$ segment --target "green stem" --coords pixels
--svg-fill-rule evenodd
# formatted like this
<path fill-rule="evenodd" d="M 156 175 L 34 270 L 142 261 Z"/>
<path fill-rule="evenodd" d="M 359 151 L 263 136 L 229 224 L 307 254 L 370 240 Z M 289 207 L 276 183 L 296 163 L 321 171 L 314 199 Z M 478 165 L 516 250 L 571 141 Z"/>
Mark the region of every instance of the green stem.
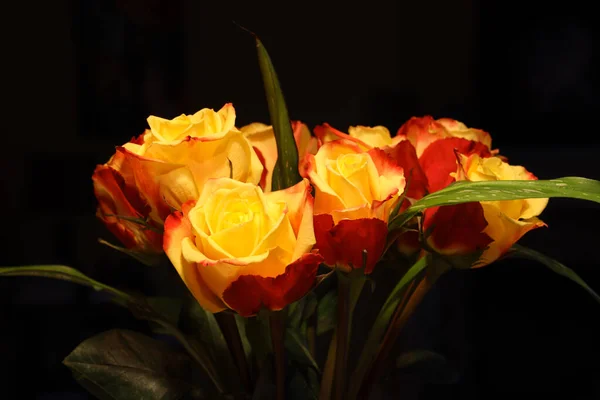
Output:
<path fill-rule="evenodd" d="M 387 357 L 390 353 L 399 335 L 409 319 L 426 294 L 435 282 L 435 278 L 425 276 L 422 278 L 418 278 L 411 282 L 404 297 L 398 306 L 383 339 L 382 343 L 377 352 L 375 359 L 366 375 L 358 395 L 358 399 L 368 399 L 373 386 L 382 373 Z"/>
<path fill-rule="evenodd" d="M 269 316 L 269 323 L 271 334 L 272 345 L 274 354 L 276 389 L 276 400 L 285 400 L 285 358 L 284 351 L 285 353 L 284 342 L 285 326 L 284 322 L 285 316 L 285 311 L 281 310 L 273 313 Z"/>
<path fill-rule="evenodd" d="M 336 356 L 337 340 L 336 333 L 335 330 L 331 339 L 324 368 L 320 386 L 319 400 L 329 400 L 331 397 L 336 361 Z"/>
<path fill-rule="evenodd" d="M 309 352 L 314 360 L 316 356 L 316 332 L 317 314 L 316 312 L 308 318 L 307 325 L 306 334 L 307 344 Z"/>
<path fill-rule="evenodd" d="M 239 373 L 241 381 L 246 393 L 252 393 L 253 389 L 248 366 L 239 330 L 235 318 L 234 314 L 226 311 L 214 314 L 225 339 L 230 352 L 233 358 Z"/>
<path fill-rule="evenodd" d="M 342 400 L 346 399 L 346 383 L 347 361 L 347 354 L 349 338 L 350 324 L 349 304 L 350 286 L 350 278 L 340 273 L 338 277 L 337 323 L 336 328 L 336 336 L 337 340 L 336 349 L 335 372 L 335 382 L 333 388 L 333 398 L 337 400 Z"/>
<path fill-rule="evenodd" d="M 349 384 L 349 393 L 348 400 L 355 400 L 358 396 L 359 390 L 376 356 L 381 343 L 398 305 L 401 301 L 407 287 L 414 279 L 419 277 L 428 264 L 429 260 L 429 256 L 423 256 L 411 266 L 393 289 L 378 314 L 373 325 L 370 330 Z"/>

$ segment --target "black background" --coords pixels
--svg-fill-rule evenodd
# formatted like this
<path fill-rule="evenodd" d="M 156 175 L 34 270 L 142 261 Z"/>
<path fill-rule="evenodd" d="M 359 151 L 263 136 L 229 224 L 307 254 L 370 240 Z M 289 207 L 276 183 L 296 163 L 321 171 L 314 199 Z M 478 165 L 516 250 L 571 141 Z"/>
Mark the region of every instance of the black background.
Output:
<path fill-rule="evenodd" d="M 153 292 L 157 282 L 140 266 L 97 243 L 97 237 L 113 239 L 94 218 L 95 205 L 90 177 L 96 164 L 105 162 L 117 146 L 143 131 L 149 114 L 170 118 L 206 107 L 217 109 L 227 102 L 235 104 L 239 126 L 255 121 L 269 121 L 252 38 L 233 24 L 233 20 L 258 34 L 270 53 L 282 84 L 292 118 L 314 125 L 325 121 L 344 131 L 349 125 L 385 125 L 393 132 L 411 116 L 451 117 L 490 132 L 495 146 L 515 164 L 524 165 L 542 179 L 578 175 L 600 180 L 597 105 L 592 93 L 592 26 L 594 13 L 575 2 L 558 3 L 469 1 L 355 2 L 209 2 L 188 0 L 116 1 L 88 0 L 6 4 L 3 41 L 4 123 L 0 207 L 2 214 L 2 265 L 47 264 L 58 263 L 74 266 L 103 282 Z M 459 384 L 426 387 L 419 398 L 489 399 L 525 394 L 537 399 L 551 395 L 573 399 L 600 399 L 599 328 L 600 305 L 577 286 L 534 263 L 505 261 L 480 270 L 451 273 L 432 293 L 404 341 L 409 346 L 430 345 L 464 366 Z M 146 330 L 126 312 L 111 305 L 90 290 L 55 281 L 24 278 L 0 279 L 0 386 L 8 399 L 83 399 L 87 398 L 60 361 L 81 341 L 95 333 L 116 327 Z M 597 204 L 553 198 L 542 217 L 549 227 L 529 233 L 521 242 L 560 260 L 578 272 L 596 291 L 600 291 L 600 257 L 597 250 L 600 209 Z"/>

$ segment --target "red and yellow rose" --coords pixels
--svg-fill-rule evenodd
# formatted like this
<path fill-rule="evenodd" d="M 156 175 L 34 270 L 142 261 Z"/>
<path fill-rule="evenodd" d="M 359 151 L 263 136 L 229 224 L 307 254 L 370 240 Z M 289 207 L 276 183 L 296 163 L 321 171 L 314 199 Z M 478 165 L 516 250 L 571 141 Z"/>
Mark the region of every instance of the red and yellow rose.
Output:
<path fill-rule="evenodd" d="M 343 139 L 323 143 L 315 155 L 307 155 L 306 173 L 315 189 L 315 223 L 316 245 L 328 265 L 348 269 L 365 267 L 365 273 L 370 273 L 382 254 L 386 242 L 388 217 L 404 188 L 405 182 L 403 169 L 382 150 L 377 148 L 366 151 L 355 141 Z"/>
<path fill-rule="evenodd" d="M 107 226 L 127 247 L 135 250 L 161 252 L 162 240 L 159 234 L 147 226 L 161 228 L 167 216 L 174 210 L 181 210 L 182 204 L 198 198 L 206 181 L 213 178 L 230 177 L 238 181 L 258 184 L 264 168 L 249 142 L 239 130 L 235 129 L 235 110 L 229 103 L 217 112 L 206 108 L 191 116 L 183 115 L 171 120 L 154 117 L 147 118 L 151 129 L 117 149 L 116 154 L 105 164 L 97 167 L 92 178 L 96 196 L 99 202 L 98 216 Z M 134 220 L 146 221 L 142 225 Z"/>
<path fill-rule="evenodd" d="M 226 178 L 207 180 L 197 200 L 184 204 L 182 211 L 177 211 L 167 218 L 165 225 L 164 250 L 184 282 L 203 308 L 214 313 L 229 308 L 244 316 L 254 315 L 263 307 L 273 310 L 278 310 L 299 299 L 313 286 L 317 269 L 322 257 L 311 251 L 315 242 L 313 223 L 313 201 L 307 179 L 288 189 L 265 193 L 255 184 L 241 182 Z"/>

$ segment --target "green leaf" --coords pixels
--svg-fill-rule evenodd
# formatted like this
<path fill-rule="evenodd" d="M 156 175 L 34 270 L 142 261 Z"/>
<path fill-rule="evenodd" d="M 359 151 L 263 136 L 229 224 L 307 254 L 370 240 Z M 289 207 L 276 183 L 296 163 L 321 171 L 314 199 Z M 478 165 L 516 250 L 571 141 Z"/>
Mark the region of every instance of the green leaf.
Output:
<path fill-rule="evenodd" d="M 164 343 L 135 332 L 115 329 L 97 335 L 84 341 L 64 359 L 63 363 L 71 370 L 79 383 L 90 392 L 99 398 L 112 400 L 147 399 L 175 400 L 183 397 L 201 399 L 205 395 L 196 385 L 201 383 L 193 373 L 193 363 L 187 355 L 173 351 Z"/>
<path fill-rule="evenodd" d="M 228 378 L 237 377 L 237 374 L 231 374 L 236 368 L 230 353 L 226 340 L 214 315 L 202 308 L 192 295 L 188 293 L 184 299 L 179 318 L 179 322 L 178 326 L 181 331 L 200 345 L 203 350 L 207 353 L 218 371 L 220 376 Z M 229 386 L 236 385 L 240 385 L 239 381 L 229 382 Z"/>
<path fill-rule="evenodd" d="M 70 267 L 58 265 L 46 265 L 44 266 L 34 266 L 4 267 L 0 268 L 0 277 L 5 276 L 35 276 L 63 280 L 104 291 L 112 295 L 111 300 L 120 305 L 128 307 L 132 314 L 137 318 L 160 326 L 162 331 L 176 338 L 185 348 L 194 359 L 204 370 L 220 393 L 224 393 L 224 390 L 210 360 L 200 348 L 195 348 L 188 338 L 170 322 L 170 318 L 162 315 L 154 309 L 144 297 L 131 295 L 94 280 L 88 277 L 79 271 Z"/>
<path fill-rule="evenodd" d="M 336 324 L 337 317 L 337 293 L 335 289 L 331 291 L 327 292 L 319 302 L 317 308 L 317 327 L 316 332 L 318 336 L 319 336 L 335 328 Z"/>
<path fill-rule="evenodd" d="M 578 177 L 567 177 L 559 179 L 543 180 L 517 180 L 495 181 L 482 181 L 478 182 L 462 181 L 456 182 L 441 190 L 423 197 L 395 218 L 389 222 L 389 229 L 394 230 L 399 228 L 426 209 L 435 206 L 452 205 L 471 202 L 542 198 L 556 198 L 554 197 L 581 199 L 600 203 L 600 181 Z"/>
<path fill-rule="evenodd" d="M 349 384 L 350 399 L 355 399 L 358 394 L 361 384 L 371 364 L 377 355 L 377 351 L 395 311 L 398 306 L 409 283 L 423 273 L 429 262 L 429 257 L 423 257 L 412 265 L 391 292 L 380 310 L 378 315 L 371 329 L 368 334 L 367 339 L 363 348 L 357 365 Z"/>
<path fill-rule="evenodd" d="M 246 355 L 247 363 L 250 367 L 251 363 L 252 348 L 247 336 L 246 327 L 246 319 L 238 314 L 235 314 L 235 318 L 236 322 L 240 335 L 245 355 Z"/>
<path fill-rule="evenodd" d="M 289 382 L 286 392 L 286 399 L 295 400 L 317 400 L 319 389 L 318 376 L 314 370 L 303 370 L 293 369 L 291 373 L 292 376 Z"/>
<path fill-rule="evenodd" d="M 49 278 L 67 281 L 85 286 L 90 287 L 98 291 L 104 291 L 115 296 L 115 301 L 121 305 L 125 305 L 130 301 L 132 301 L 133 297 L 121 291 L 90 278 L 79 271 L 71 267 L 60 265 L 42 265 L 40 266 L 28 266 L 6 267 L 0 267 L 0 277 L 19 276 L 29 276 Z"/>
<path fill-rule="evenodd" d="M 246 319 L 246 334 L 252 349 L 254 357 L 256 357 L 257 362 L 260 366 L 273 352 L 272 347 L 270 326 L 269 319 L 269 310 L 265 309 L 261 309 L 257 315 Z"/>
<path fill-rule="evenodd" d="M 402 371 L 402 373 L 417 376 L 426 383 L 435 384 L 448 384 L 455 383 L 459 377 L 459 373 L 448 361 L 445 357 L 438 353 L 429 350 L 417 349 L 401 354 L 396 361 L 396 367 Z"/>
<path fill-rule="evenodd" d="M 146 297 L 146 300 L 152 309 L 164 317 L 164 319 L 173 325 L 178 325 L 179 317 L 182 307 L 182 299 L 169 297 Z M 168 330 L 163 327 L 163 326 L 156 323 L 150 322 L 152 329 L 155 333 L 168 333 Z"/>
<path fill-rule="evenodd" d="M 259 63 L 265 90 L 271 120 L 276 140 L 278 156 L 273 172 L 272 185 L 272 190 L 278 190 L 290 187 L 301 181 L 301 177 L 298 170 L 299 159 L 298 158 L 298 153 L 286 105 L 279 81 L 269 55 L 266 50 L 261 41 L 255 36 Z"/>
<path fill-rule="evenodd" d="M 292 328 L 298 329 L 302 326 L 303 322 L 312 316 L 316 310 L 318 302 L 317 297 L 315 293 L 311 291 L 307 293 L 304 297 L 288 306 L 288 310 L 287 325 Z"/>
<path fill-rule="evenodd" d="M 308 366 L 312 368 L 316 371 L 320 373 L 320 369 L 317 363 L 312 356 L 307 346 L 306 342 L 296 330 L 288 328 L 285 335 L 285 346 L 291 354 L 296 361 L 305 366 Z"/>
<path fill-rule="evenodd" d="M 600 302 L 600 297 L 592 288 L 588 286 L 582 278 L 571 269 L 559 262 L 541 253 L 523 246 L 515 244 L 504 257 L 507 258 L 514 257 L 528 259 L 539 262 L 554 272 L 573 281 L 589 293 L 596 301 Z"/>
<path fill-rule="evenodd" d="M 135 259 L 146 266 L 155 267 L 160 265 L 162 261 L 162 257 L 158 254 L 149 254 L 135 251 L 122 247 L 113 244 L 102 239 L 98 239 L 98 242 L 120 252 L 121 252 Z"/>
<path fill-rule="evenodd" d="M 260 374 L 257 380 L 255 388 L 252 396 L 252 400 L 272 400 L 276 398 L 276 394 L 275 375 L 273 369 L 274 362 L 271 355 L 267 354 L 265 359 L 260 362 L 261 363 Z"/>

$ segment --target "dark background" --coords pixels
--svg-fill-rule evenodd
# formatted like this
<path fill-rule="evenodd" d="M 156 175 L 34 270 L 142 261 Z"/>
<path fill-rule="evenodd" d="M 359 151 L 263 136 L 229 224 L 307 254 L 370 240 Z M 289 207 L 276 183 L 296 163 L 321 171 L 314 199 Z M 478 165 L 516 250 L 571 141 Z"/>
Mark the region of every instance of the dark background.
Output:
<path fill-rule="evenodd" d="M 211 2 L 187 0 L 90 0 L 8 4 L 3 13 L 3 72 L 5 104 L 0 206 L 2 217 L 2 265 L 47 264 L 57 263 L 73 266 L 104 282 L 151 292 L 156 285 L 144 268 L 96 242 L 97 237 L 113 239 L 94 217 L 95 205 L 90 177 L 96 164 L 105 162 L 119 144 L 144 131 L 148 114 L 170 117 L 207 107 L 217 109 L 227 102 L 235 104 L 239 126 L 255 121 L 269 121 L 252 38 L 233 24 L 233 20 L 258 34 L 270 53 L 279 74 L 292 118 L 314 125 L 325 121 L 343 130 L 350 125 L 386 125 L 393 132 L 411 116 L 451 117 L 491 132 L 495 146 L 515 164 L 524 164 L 541 179 L 579 175 L 600 180 L 598 157 L 597 101 L 592 97 L 592 6 L 585 8 L 573 1 L 559 3 L 470 1 L 326 2 Z M 404 341 L 413 346 L 430 345 L 464 366 L 458 384 L 425 387 L 420 398 L 490 399 L 525 394 L 537 399 L 550 395 L 574 399 L 600 399 L 599 326 L 600 306 L 579 287 L 534 263 L 505 261 L 480 270 L 453 273 L 440 283 L 420 312 L 421 322 Z M 5 399 L 88 399 L 60 361 L 80 342 L 95 333 L 116 327 L 146 330 L 125 311 L 106 303 L 90 290 L 66 283 L 32 278 L 6 278 L 0 281 L 0 387 Z M 596 291 L 600 291 L 600 257 L 597 249 L 600 206 L 588 202 L 553 199 L 542 216 L 550 227 L 529 233 L 521 243 L 553 256 L 578 272 Z"/>

